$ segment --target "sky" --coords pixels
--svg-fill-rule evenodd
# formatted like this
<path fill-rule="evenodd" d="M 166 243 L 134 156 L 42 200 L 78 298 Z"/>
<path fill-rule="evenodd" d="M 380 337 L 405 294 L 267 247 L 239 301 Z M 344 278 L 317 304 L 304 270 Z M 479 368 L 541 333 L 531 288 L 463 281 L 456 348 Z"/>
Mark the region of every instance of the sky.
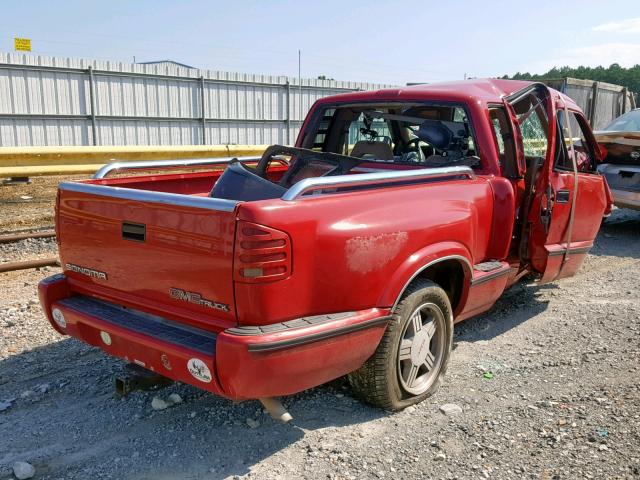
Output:
<path fill-rule="evenodd" d="M 13 37 L 32 38 L 33 54 L 79 57 L 134 62 L 170 59 L 204 69 L 290 76 L 298 76 L 298 49 L 301 53 L 301 73 L 303 78 L 317 78 L 320 74 L 333 79 L 401 85 L 410 82 L 431 82 L 476 77 L 489 77 L 520 72 L 543 73 L 553 66 L 608 65 L 615 62 L 627 67 L 640 62 L 640 15 L 637 0 L 581 1 L 537 1 L 405 0 L 398 2 L 375 0 L 326 0 L 322 2 L 287 1 L 113 0 L 99 2 L 88 0 L 31 0 L 22 2 L 3 2 L 0 20 L 0 52 L 13 52 Z"/>

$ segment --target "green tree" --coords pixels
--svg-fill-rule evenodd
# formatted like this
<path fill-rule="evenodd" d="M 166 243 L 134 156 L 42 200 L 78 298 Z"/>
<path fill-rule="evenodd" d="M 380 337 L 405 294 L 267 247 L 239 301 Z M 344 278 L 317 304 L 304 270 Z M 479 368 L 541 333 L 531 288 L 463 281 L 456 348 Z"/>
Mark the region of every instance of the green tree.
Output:
<path fill-rule="evenodd" d="M 530 80 L 551 79 L 558 79 L 566 77 L 593 80 L 615 84 L 627 87 L 631 92 L 640 93 L 640 63 L 629 68 L 625 68 L 616 63 L 614 63 L 607 67 L 600 66 L 592 67 L 581 66 L 574 68 L 568 66 L 558 67 L 554 67 L 542 74 L 532 74 L 528 72 L 517 72 L 511 76 L 507 75 L 502 76 L 503 79 Z"/>

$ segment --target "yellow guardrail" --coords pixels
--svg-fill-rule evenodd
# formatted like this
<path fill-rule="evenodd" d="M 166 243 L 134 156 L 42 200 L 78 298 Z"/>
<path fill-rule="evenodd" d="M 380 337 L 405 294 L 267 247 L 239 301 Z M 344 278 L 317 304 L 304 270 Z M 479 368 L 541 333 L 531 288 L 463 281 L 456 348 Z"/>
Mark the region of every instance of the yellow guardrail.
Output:
<path fill-rule="evenodd" d="M 204 146 L 200 145 L 172 146 L 154 145 L 156 146 L 84 146 L 62 147 L 0 147 L 0 178 L 13 177 L 26 177 L 54 175 L 92 174 L 108 163 L 116 162 L 155 160 L 186 159 L 252 156 L 260 156 L 269 145 L 226 145 Z M 546 141 L 534 139 L 524 139 L 525 149 L 530 154 L 543 154 L 546 149 Z"/>
<path fill-rule="evenodd" d="M 116 162 L 155 160 L 185 159 L 251 156 L 260 156 L 268 145 L 227 145 L 205 146 L 198 145 L 178 146 L 157 146 L 102 146 L 90 147 L 86 146 L 70 147 L 0 147 L 0 177 L 25 177 L 54 175 L 93 174 L 105 164 Z"/>

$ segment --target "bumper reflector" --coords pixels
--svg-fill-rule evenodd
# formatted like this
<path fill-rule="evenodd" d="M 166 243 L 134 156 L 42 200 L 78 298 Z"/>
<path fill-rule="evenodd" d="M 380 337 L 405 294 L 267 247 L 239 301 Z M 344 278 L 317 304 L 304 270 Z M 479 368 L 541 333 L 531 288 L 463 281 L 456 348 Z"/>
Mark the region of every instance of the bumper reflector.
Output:
<path fill-rule="evenodd" d="M 66 328 L 66 321 L 64 316 L 61 310 L 57 308 L 53 308 L 52 311 L 52 316 L 55 322 L 62 328 Z"/>

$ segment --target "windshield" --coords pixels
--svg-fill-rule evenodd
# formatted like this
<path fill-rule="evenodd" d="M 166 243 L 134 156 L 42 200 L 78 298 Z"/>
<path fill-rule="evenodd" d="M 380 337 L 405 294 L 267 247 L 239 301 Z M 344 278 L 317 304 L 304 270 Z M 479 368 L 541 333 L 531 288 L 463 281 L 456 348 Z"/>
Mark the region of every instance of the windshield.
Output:
<path fill-rule="evenodd" d="M 604 128 L 605 131 L 623 131 L 636 132 L 640 131 L 640 109 L 630 111 L 614 120 L 611 124 Z"/>
<path fill-rule="evenodd" d="M 369 161 L 411 164 L 415 164 L 427 167 L 436 167 L 454 165 L 477 166 L 480 162 L 476 154 L 473 132 L 465 110 L 462 106 L 394 103 L 396 104 L 368 104 L 346 105 L 330 107 L 323 110 L 315 126 L 305 138 L 302 147 L 318 151 L 347 155 Z"/>

